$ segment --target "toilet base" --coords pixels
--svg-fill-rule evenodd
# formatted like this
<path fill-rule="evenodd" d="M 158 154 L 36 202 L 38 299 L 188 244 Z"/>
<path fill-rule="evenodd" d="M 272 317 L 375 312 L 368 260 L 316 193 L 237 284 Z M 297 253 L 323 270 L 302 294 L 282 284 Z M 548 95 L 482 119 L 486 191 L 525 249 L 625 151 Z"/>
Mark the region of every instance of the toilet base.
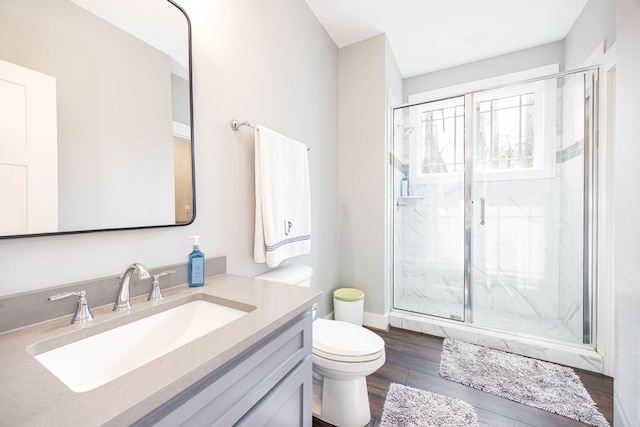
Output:
<path fill-rule="evenodd" d="M 314 378 L 313 395 L 313 416 L 321 420 L 339 427 L 361 427 L 366 426 L 369 422 L 371 417 L 366 379 L 365 377 L 348 380 L 340 380 L 324 377 L 321 382 Z"/>

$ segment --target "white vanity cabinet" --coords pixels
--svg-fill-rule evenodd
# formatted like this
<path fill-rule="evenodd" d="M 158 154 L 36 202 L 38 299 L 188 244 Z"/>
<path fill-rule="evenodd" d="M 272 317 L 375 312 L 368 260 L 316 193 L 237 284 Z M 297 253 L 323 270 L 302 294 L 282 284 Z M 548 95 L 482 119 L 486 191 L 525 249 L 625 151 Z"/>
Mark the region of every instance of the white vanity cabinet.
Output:
<path fill-rule="evenodd" d="M 312 346 L 312 326 L 311 311 L 306 311 L 247 350 L 231 361 L 207 375 L 195 384 L 136 422 L 134 426 L 156 425 L 161 426 L 227 426 L 312 427 L 312 364 L 311 360 Z"/>

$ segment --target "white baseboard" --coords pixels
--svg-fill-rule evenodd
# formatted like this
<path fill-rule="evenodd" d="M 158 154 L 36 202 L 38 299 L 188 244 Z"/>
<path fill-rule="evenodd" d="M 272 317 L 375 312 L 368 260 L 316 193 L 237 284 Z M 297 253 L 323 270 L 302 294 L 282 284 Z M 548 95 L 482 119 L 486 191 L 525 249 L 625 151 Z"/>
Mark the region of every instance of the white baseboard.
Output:
<path fill-rule="evenodd" d="M 383 330 L 387 330 L 389 326 L 389 314 L 382 315 L 368 312 L 365 311 L 363 314 L 363 325 L 376 329 Z M 330 320 L 334 320 L 334 311 L 325 316 L 325 319 Z"/>
<path fill-rule="evenodd" d="M 368 312 L 364 311 L 363 321 L 364 325 L 376 329 L 387 330 L 389 326 L 389 313 L 382 315 Z"/>

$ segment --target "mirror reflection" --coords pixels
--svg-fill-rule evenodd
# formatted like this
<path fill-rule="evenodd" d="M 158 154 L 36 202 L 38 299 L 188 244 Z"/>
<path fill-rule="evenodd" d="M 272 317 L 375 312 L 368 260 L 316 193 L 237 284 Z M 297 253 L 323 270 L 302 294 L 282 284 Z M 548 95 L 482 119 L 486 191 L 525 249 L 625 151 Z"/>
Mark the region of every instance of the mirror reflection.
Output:
<path fill-rule="evenodd" d="M 193 155 L 192 151 L 189 22 L 183 11 L 167 0 L 105 1 L 97 0 L 0 0 L 0 184 L 0 237 L 7 237 L 188 224 L 194 219 Z"/>

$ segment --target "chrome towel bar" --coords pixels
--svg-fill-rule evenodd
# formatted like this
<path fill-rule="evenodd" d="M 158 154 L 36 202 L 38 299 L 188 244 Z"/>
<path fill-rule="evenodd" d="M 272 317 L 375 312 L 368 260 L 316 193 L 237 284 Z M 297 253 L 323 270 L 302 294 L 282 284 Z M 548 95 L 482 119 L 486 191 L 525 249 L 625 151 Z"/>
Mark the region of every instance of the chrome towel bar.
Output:
<path fill-rule="evenodd" d="M 239 121 L 233 118 L 230 122 L 231 129 L 235 131 L 238 131 L 240 127 L 245 126 L 252 127 L 250 128 L 257 129 L 257 125 L 253 124 L 248 121 Z M 312 150 L 308 147 L 307 148 L 307 152 L 308 151 Z"/>
<path fill-rule="evenodd" d="M 256 127 L 257 126 L 247 121 L 241 121 L 241 122 L 235 119 L 234 119 L 230 121 L 230 123 L 232 130 L 237 131 L 238 131 L 239 128 L 243 126 L 247 126 L 255 129 Z"/>

